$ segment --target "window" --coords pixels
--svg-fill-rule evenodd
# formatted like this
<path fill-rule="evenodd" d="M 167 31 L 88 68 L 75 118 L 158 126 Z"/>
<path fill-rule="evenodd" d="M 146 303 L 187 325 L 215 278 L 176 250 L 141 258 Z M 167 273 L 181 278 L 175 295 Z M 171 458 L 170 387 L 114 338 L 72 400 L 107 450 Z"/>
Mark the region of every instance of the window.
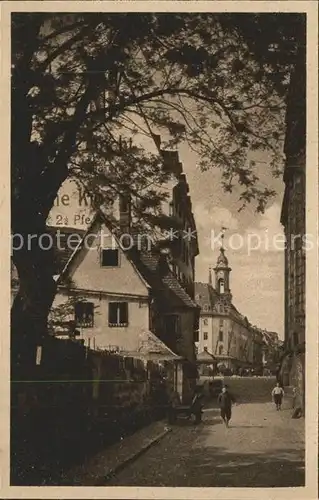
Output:
<path fill-rule="evenodd" d="M 101 256 L 101 263 L 102 267 L 118 267 L 119 265 L 119 250 L 117 249 L 102 249 Z"/>
<path fill-rule="evenodd" d="M 223 342 L 223 331 L 220 330 L 219 333 L 219 341 Z"/>
<path fill-rule="evenodd" d="M 207 340 L 208 338 L 208 332 L 204 332 L 203 335 L 204 340 Z"/>
<path fill-rule="evenodd" d="M 219 346 L 219 355 L 222 355 L 223 353 L 223 346 Z"/>
<path fill-rule="evenodd" d="M 109 306 L 108 322 L 111 327 L 127 326 L 128 322 L 128 303 L 126 302 L 111 302 L 110 301 Z"/>
<path fill-rule="evenodd" d="M 224 292 L 225 288 L 224 284 L 224 280 L 222 279 L 220 279 L 219 282 L 219 291 L 222 295 Z"/>
<path fill-rule="evenodd" d="M 221 318 L 220 317 L 219 323 L 220 329 L 223 329 L 224 324 L 224 320 Z"/>
<path fill-rule="evenodd" d="M 75 318 L 76 326 L 84 328 L 90 328 L 94 326 L 94 304 L 91 302 L 79 302 L 75 304 Z"/>
<path fill-rule="evenodd" d="M 167 315 L 164 320 L 165 324 L 165 331 L 168 338 L 174 337 L 175 335 L 179 333 L 179 317 L 176 315 Z"/>
<path fill-rule="evenodd" d="M 208 325 L 208 319 L 203 319 L 203 325 Z"/>

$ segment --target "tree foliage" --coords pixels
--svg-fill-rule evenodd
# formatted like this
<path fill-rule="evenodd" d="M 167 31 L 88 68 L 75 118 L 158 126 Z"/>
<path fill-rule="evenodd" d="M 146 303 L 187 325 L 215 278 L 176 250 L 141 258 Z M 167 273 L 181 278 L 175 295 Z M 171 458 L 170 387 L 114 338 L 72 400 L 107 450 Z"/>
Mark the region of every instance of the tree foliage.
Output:
<path fill-rule="evenodd" d="M 283 150 L 285 99 L 292 62 L 285 60 L 285 48 L 281 53 L 284 60 L 275 65 L 268 62 L 269 49 L 255 44 L 258 33 L 252 36 L 253 44 L 236 24 L 237 15 L 231 19 L 232 24 L 223 24 L 221 15 L 204 13 L 138 13 L 87 13 L 83 14 L 15 13 L 12 17 L 12 118 L 11 122 L 12 210 L 12 232 L 21 234 L 25 242 L 31 232 L 39 237 L 45 232 L 47 219 L 59 189 L 66 179 L 73 178 L 88 194 L 93 194 L 97 206 L 111 207 L 114 200 L 123 192 L 131 196 L 136 223 L 152 228 L 161 219 L 161 203 L 166 197 L 164 186 L 175 166 L 168 151 L 182 142 L 198 154 L 200 169 L 217 168 L 221 170 L 224 189 L 230 192 L 235 184 L 240 184 L 242 205 L 255 201 L 260 212 L 274 192 L 260 183 L 254 164 L 248 160 L 252 151 L 265 151 L 271 157 L 269 168 L 276 174 L 281 171 Z M 20 288 L 12 310 L 12 329 L 40 332 L 44 330 L 56 288 L 53 278 L 53 253 L 41 249 L 38 238 L 34 238 L 30 247 L 13 251 L 13 260 L 19 273 Z M 278 75 L 278 68 L 284 68 L 283 74 Z M 263 63 L 264 51 L 268 59 Z"/>
<path fill-rule="evenodd" d="M 222 172 L 224 186 L 229 192 L 237 181 L 242 187 L 242 201 L 258 200 L 258 209 L 263 209 L 266 197 L 273 194 L 259 186 L 257 173 L 247 159 L 248 152 L 261 149 L 271 154 L 273 171 L 280 169 L 283 134 L 283 103 L 279 92 L 268 81 L 279 76 L 276 70 L 261 67 L 248 45 L 243 43 L 239 32 L 223 29 L 218 15 L 206 14 L 92 14 L 74 15 L 16 14 L 13 19 L 13 102 L 17 104 L 13 111 L 13 148 L 21 158 L 13 158 L 13 174 L 14 204 L 20 198 L 25 203 L 26 184 L 33 189 L 34 212 L 47 217 L 59 187 L 67 177 L 74 176 L 88 191 L 101 192 L 104 202 L 111 202 L 129 178 L 130 192 L 141 200 L 144 211 L 148 201 L 160 196 L 158 187 L 163 182 L 162 159 L 149 140 L 161 133 L 165 138 L 164 148 L 186 141 L 190 149 L 198 152 L 201 169 L 219 167 Z M 23 126 L 25 142 L 21 144 Z M 18 104 L 24 98 L 24 107 Z"/>
<path fill-rule="evenodd" d="M 226 29 L 236 30 L 248 47 L 262 71 L 266 71 L 269 82 L 286 103 L 285 136 L 284 152 L 286 157 L 295 157 L 305 153 L 306 143 L 306 14 L 298 13 L 256 14 L 224 15 L 220 17 L 221 24 Z"/>

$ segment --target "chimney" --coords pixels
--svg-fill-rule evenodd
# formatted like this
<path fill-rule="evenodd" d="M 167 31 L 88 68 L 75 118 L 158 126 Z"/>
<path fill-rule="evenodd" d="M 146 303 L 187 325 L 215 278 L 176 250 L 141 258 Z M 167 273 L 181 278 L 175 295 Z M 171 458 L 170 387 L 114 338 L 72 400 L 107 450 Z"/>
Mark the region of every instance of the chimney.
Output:
<path fill-rule="evenodd" d="M 120 230 L 121 234 L 130 234 L 131 224 L 131 202 L 129 193 L 125 192 L 125 189 L 119 196 L 119 218 Z"/>

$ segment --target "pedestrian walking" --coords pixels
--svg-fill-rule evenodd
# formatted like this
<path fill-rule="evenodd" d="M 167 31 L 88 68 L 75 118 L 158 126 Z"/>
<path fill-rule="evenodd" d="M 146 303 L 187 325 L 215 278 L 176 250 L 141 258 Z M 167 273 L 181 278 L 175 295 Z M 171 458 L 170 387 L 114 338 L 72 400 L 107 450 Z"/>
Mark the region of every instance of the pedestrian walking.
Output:
<path fill-rule="evenodd" d="M 232 404 L 235 403 L 235 399 L 233 395 L 228 391 L 228 387 L 229 386 L 225 385 L 222 390 L 218 397 L 218 403 L 220 407 L 221 417 L 225 424 L 227 428 L 229 427 L 229 423 L 231 419 L 232 413 Z"/>
<path fill-rule="evenodd" d="M 282 398 L 283 400 L 284 395 L 284 391 L 279 382 L 278 381 L 276 385 L 272 391 L 272 397 L 274 402 L 276 406 L 276 411 L 281 410 Z"/>

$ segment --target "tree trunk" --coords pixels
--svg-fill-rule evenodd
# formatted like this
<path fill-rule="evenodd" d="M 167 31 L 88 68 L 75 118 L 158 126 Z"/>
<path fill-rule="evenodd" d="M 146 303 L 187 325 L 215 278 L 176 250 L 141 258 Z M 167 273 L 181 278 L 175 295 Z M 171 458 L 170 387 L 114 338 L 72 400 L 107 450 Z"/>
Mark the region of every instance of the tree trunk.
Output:
<path fill-rule="evenodd" d="M 41 235 L 46 232 L 45 223 L 41 229 L 26 231 L 25 227 L 19 232 L 15 226 L 15 233 L 20 235 L 14 243 L 16 248 L 13 252 L 12 258 L 17 270 L 19 279 L 19 289 L 12 306 L 11 313 L 11 360 L 12 376 L 19 376 L 25 373 L 32 373 L 36 364 L 36 358 L 37 346 L 40 346 L 48 334 L 47 319 L 56 291 L 56 284 L 53 278 L 54 271 L 53 266 L 53 248 L 46 249 L 49 243 L 46 239 L 41 240 Z"/>

